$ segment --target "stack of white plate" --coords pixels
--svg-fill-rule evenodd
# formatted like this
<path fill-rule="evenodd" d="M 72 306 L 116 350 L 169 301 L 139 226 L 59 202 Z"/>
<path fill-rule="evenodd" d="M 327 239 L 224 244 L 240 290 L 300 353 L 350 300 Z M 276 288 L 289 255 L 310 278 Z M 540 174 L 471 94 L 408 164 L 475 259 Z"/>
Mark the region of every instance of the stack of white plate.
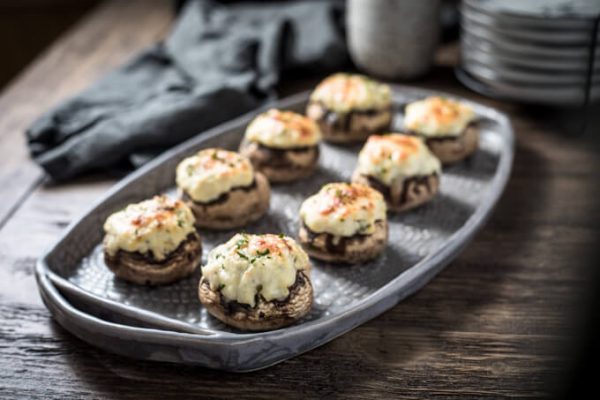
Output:
<path fill-rule="evenodd" d="M 462 0 L 461 65 L 456 74 L 464 84 L 479 92 L 498 97 L 530 103 L 564 105 L 579 105 L 587 99 L 594 101 L 600 100 L 600 33 L 597 26 L 600 15 L 600 0 Z"/>

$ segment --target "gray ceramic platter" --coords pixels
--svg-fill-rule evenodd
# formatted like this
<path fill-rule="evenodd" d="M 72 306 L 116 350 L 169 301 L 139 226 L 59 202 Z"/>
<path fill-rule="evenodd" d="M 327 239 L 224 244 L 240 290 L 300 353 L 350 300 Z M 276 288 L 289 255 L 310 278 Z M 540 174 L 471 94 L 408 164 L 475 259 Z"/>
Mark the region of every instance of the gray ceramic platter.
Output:
<path fill-rule="evenodd" d="M 462 22 L 466 25 L 476 27 L 480 27 L 498 34 L 515 39 L 529 40 L 554 45 L 583 45 L 587 44 L 592 36 L 592 29 L 564 29 L 558 30 L 538 29 L 531 27 L 508 26 L 499 22 L 494 18 L 483 14 L 479 14 L 464 6 L 461 10 Z"/>
<path fill-rule="evenodd" d="M 519 0 L 463 0 L 463 5 L 477 12 L 488 16 L 499 22 L 511 27 L 520 27 L 550 29 L 591 29 L 594 21 L 600 11 L 597 0 L 529 0 L 525 1 Z"/>
<path fill-rule="evenodd" d="M 461 52 L 466 52 L 481 59 L 484 62 L 494 66 L 498 65 L 502 66 L 505 65 L 527 70 L 531 69 L 540 70 L 547 72 L 568 73 L 575 75 L 584 75 L 588 69 L 588 55 L 584 49 L 582 53 L 578 55 L 571 54 L 563 55 L 558 54 L 553 56 L 522 53 L 499 47 L 494 44 L 478 38 L 463 30 L 461 37 Z M 595 71 L 600 72 L 600 51 L 597 51 L 594 58 Z"/>
<path fill-rule="evenodd" d="M 480 37 L 496 42 L 511 42 L 524 43 L 541 46 L 558 48 L 571 46 L 576 47 L 587 47 L 591 38 L 591 32 L 584 31 L 577 33 L 566 34 L 561 32 L 552 35 L 524 30 L 508 29 L 502 29 L 479 22 L 469 18 L 463 13 L 461 23 L 462 28 Z"/>
<path fill-rule="evenodd" d="M 512 54 L 521 57 L 538 57 L 546 59 L 551 62 L 555 59 L 563 59 L 574 58 L 586 61 L 589 56 L 589 46 L 551 46 L 544 44 L 495 37 L 488 32 L 476 29 L 471 31 L 462 26 L 461 33 L 461 39 L 467 34 L 470 44 L 491 52 L 499 51 Z M 597 50 L 596 52 L 595 60 L 599 59 Z"/>
<path fill-rule="evenodd" d="M 461 63 L 468 65 L 478 74 L 492 80 L 505 81 L 511 82 L 518 85 L 545 87 L 558 87 L 562 86 L 573 87 L 585 87 L 587 79 L 586 72 L 572 73 L 528 69 L 524 69 L 510 65 L 497 63 L 489 58 L 482 54 L 471 51 L 467 48 L 463 47 L 461 50 Z M 592 86 L 596 87 L 600 87 L 600 65 L 592 74 Z"/>
<path fill-rule="evenodd" d="M 542 86 L 530 85 L 526 85 L 498 79 L 497 74 L 493 74 L 493 71 L 487 70 L 473 63 L 462 63 L 462 68 L 478 80 L 491 88 L 497 93 L 507 99 L 512 99 L 524 102 L 558 105 L 579 105 L 583 103 L 585 95 L 585 89 L 584 85 L 579 86 L 575 85 L 571 86 L 567 85 L 560 86 L 554 85 Z M 600 87 L 593 85 L 590 92 L 590 97 L 592 101 L 597 101 L 600 97 Z M 476 90 L 470 85 L 462 80 L 469 87 Z"/>
<path fill-rule="evenodd" d="M 432 202 L 414 211 L 399 215 L 391 215 L 389 244 L 383 255 L 373 262 L 353 267 L 331 265 L 313 260 L 312 280 L 315 290 L 314 308 L 308 316 L 291 327 L 263 333 L 245 333 L 228 328 L 206 313 L 197 299 L 198 274 L 176 284 L 154 288 L 136 286 L 114 279 L 103 263 L 100 248 L 103 221 L 111 213 L 127 204 L 161 193 L 173 194 L 174 170 L 179 161 L 202 148 L 218 146 L 232 149 L 236 148 L 249 121 L 266 107 L 205 132 L 167 152 L 123 180 L 77 221 L 68 228 L 63 236 L 38 262 L 36 273 L 42 297 L 58 322 L 81 339 L 109 351 L 137 358 L 187 363 L 235 371 L 247 371 L 267 367 L 319 346 L 377 316 L 420 288 L 454 258 L 483 224 L 502 192 L 509 177 L 513 155 L 513 133 L 509 120 L 504 114 L 485 106 L 470 102 L 481 120 L 481 148 L 467 161 L 445 169 L 441 181 L 441 192 Z M 298 183 L 273 187 L 270 212 L 263 219 L 245 228 L 247 232 L 281 232 L 295 236 L 298 226 L 298 209 L 302 200 L 328 182 L 349 180 L 360 146 L 344 147 L 323 144 L 319 168 L 314 177 Z M 439 92 L 393 85 L 395 103 L 398 111 L 394 123 L 396 129 L 401 130 L 403 104 Z M 209 250 L 233 235 L 234 231 L 215 233 L 201 230 L 205 259 Z M 308 98 L 308 93 L 303 93 L 267 106 L 302 111 Z"/>

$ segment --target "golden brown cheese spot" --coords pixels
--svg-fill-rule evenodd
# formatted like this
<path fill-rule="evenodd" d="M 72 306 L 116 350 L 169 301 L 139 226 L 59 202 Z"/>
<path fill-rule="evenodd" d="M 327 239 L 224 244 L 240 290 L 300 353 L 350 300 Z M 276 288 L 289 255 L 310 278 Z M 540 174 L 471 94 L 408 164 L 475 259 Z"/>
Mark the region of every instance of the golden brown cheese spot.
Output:
<path fill-rule="evenodd" d="M 265 234 L 263 235 L 237 234 L 227 242 L 213 249 L 209 254 L 207 263 L 202 268 L 203 275 L 208 281 L 212 290 L 220 290 L 226 299 L 249 305 L 253 307 L 256 303 L 256 296 L 260 295 L 267 301 L 285 299 L 289 294 L 289 287 L 293 285 L 296 279 L 297 271 L 302 270 L 308 275 L 311 271 L 308 256 L 292 238 L 282 235 Z"/>
<path fill-rule="evenodd" d="M 300 213 L 303 222 L 314 232 L 320 233 L 324 232 L 337 236 L 352 236 L 356 234 L 372 234 L 375 230 L 375 222 L 386 219 L 386 206 L 383 196 L 377 191 L 365 185 L 344 183 L 331 183 L 326 185 L 316 194 L 305 200 L 301 206 Z"/>
<path fill-rule="evenodd" d="M 250 124 L 246 131 L 246 139 L 257 142 L 269 147 L 285 149 L 317 145 L 321 139 L 321 133 L 317 124 L 312 120 L 295 112 L 272 109 L 255 118 Z"/>
<path fill-rule="evenodd" d="M 158 261 L 163 260 L 168 254 L 176 249 L 187 237 L 191 233 L 195 232 L 194 224 L 195 220 L 191 211 L 182 201 L 171 199 L 165 196 L 156 196 L 152 199 L 130 205 L 120 211 L 109 216 L 103 226 L 106 234 L 104 242 L 105 248 L 109 254 L 114 255 L 119 250 L 148 254 Z"/>
<path fill-rule="evenodd" d="M 311 101 L 320 103 L 332 110 L 343 113 L 353 110 L 363 110 L 387 108 L 391 106 L 391 90 L 389 86 L 378 82 L 362 75 L 352 74 L 338 73 L 327 78 L 318 85 L 311 95 Z"/>
<path fill-rule="evenodd" d="M 423 176 L 441 172 L 441 163 L 430 151 L 421 138 L 400 134 L 390 134 L 386 135 L 371 135 L 359 154 L 358 169 L 362 174 L 374 177 L 389 186 L 393 184 L 396 180 L 414 176 Z"/>
<path fill-rule="evenodd" d="M 208 202 L 217 199 L 220 195 L 229 191 L 234 188 L 250 185 L 254 178 L 254 171 L 249 159 L 235 152 L 214 148 L 199 151 L 196 155 L 185 159 L 177 166 L 176 179 L 177 185 L 189 195 L 195 202 Z"/>
<path fill-rule="evenodd" d="M 404 124 L 407 129 L 420 133 L 427 136 L 447 136 L 458 135 L 462 133 L 469 123 L 473 121 L 475 117 L 474 111 L 466 104 L 446 98 L 437 96 L 427 98 L 423 100 L 411 103 L 406 107 Z"/>

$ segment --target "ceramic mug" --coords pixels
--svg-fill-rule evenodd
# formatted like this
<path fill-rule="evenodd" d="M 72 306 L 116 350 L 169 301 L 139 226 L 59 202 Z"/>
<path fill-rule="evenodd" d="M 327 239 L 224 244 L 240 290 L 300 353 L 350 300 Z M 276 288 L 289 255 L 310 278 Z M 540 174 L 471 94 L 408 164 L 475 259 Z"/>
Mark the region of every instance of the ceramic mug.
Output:
<path fill-rule="evenodd" d="M 346 24 L 348 45 L 351 57 L 358 68 L 370 74 L 389 79 L 410 79 L 418 77 L 426 73 L 431 67 L 435 50 L 438 43 L 440 32 L 439 12 L 440 6 L 440 0 L 347 0 Z"/>

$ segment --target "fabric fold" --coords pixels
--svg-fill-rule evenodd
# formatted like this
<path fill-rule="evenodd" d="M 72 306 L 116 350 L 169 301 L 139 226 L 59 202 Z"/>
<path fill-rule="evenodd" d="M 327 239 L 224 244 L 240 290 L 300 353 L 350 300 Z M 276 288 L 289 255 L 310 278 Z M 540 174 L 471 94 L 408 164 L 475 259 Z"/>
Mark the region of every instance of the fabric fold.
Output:
<path fill-rule="evenodd" d="M 26 132 L 32 158 L 56 181 L 65 180 L 91 171 L 106 170 L 127 161 L 132 167 L 150 159 L 160 152 L 222 122 L 249 111 L 275 96 L 275 88 L 283 71 L 289 69 L 331 70 L 344 66 L 348 61 L 340 20 L 344 4 L 338 1 L 312 1 L 224 4 L 207 0 L 189 0 L 184 7 L 170 35 L 165 41 L 149 48 L 118 69 L 107 75 L 84 92 L 60 105 L 36 121 Z"/>

